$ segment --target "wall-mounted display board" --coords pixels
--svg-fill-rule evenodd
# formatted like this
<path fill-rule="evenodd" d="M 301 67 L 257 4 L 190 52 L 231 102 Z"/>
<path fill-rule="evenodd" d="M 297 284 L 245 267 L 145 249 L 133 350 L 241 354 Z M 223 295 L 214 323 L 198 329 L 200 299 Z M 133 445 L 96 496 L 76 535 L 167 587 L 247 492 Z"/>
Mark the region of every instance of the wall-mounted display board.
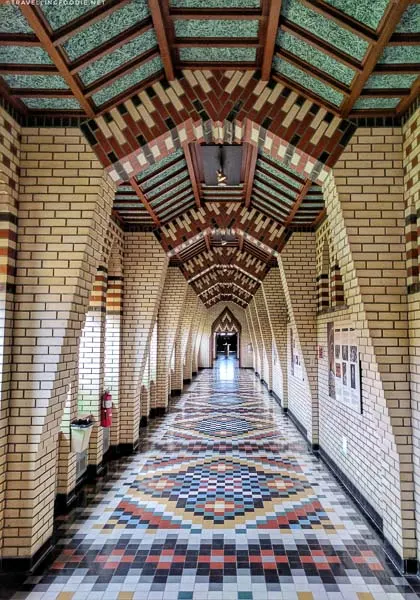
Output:
<path fill-rule="evenodd" d="M 355 328 L 350 324 L 337 324 L 329 322 L 327 326 L 328 352 L 328 380 L 329 396 L 343 402 L 360 411 L 362 407 L 361 398 L 360 360 L 357 335 Z"/>

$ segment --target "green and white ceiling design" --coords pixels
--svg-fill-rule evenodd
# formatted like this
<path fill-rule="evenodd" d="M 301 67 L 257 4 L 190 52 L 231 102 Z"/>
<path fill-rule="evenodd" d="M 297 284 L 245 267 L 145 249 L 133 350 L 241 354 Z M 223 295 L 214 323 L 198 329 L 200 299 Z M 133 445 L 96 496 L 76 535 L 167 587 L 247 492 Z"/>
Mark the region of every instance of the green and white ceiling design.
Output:
<path fill-rule="evenodd" d="M 12 4 L 0 4 L 0 71 L 4 90 L 22 110 L 55 111 L 98 114 L 118 104 L 131 94 L 168 75 L 166 60 L 171 61 L 172 70 L 190 68 L 260 69 L 265 59 L 271 1 L 264 0 L 160 0 L 160 15 L 152 14 L 148 0 L 106 0 L 101 7 L 85 3 L 63 6 L 44 3 L 29 9 L 35 14 L 35 23 L 25 8 Z M 273 44 L 271 76 L 321 104 L 337 115 L 402 113 L 415 98 L 419 86 L 418 75 L 420 67 L 420 3 L 401 0 L 399 13 L 391 0 L 282 0 L 277 33 Z M 170 52 L 161 54 L 158 42 L 164 35 Z M 374 67 L 364 71 L 373 53 L 376 57 Z M 57 53 L 67 72 L 57 62 Z M 45 44 L 45 36 L 51 43 Z"/>

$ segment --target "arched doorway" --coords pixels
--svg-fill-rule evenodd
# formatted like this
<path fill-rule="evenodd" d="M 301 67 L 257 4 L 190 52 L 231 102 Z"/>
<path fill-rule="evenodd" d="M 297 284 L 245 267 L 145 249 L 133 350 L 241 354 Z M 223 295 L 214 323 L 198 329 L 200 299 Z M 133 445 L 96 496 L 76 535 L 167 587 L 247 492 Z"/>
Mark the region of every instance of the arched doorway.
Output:
<path fill-rule="evenodd" d="M 240 346 L 241 325 L 229 308 L 225 308 L 215 320 L 212 326 L 211 347 L 210 351 L 213 361 L 219 356 L 223 355 L 238 358 L 241 365 Z"/>

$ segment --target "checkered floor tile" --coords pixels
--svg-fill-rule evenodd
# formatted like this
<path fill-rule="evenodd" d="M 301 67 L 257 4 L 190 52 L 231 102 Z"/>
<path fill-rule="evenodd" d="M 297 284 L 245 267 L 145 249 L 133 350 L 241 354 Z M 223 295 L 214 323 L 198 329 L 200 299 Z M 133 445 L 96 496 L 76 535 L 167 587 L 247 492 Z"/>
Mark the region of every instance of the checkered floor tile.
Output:
<path fill-rule="evenodd" d="M 88 488 L 88 502 L 60 520 L 60 538 L 53 563 L 12 592 L 14 599 L 71 600 L 409 600 L 420 597 L 420 585 L 417 580 L 400 577 L 383 552 L 381 541 L 319 460 L 308 452 L 306 444 L 294 426 L 250 371 L 240 371 L 235 364 L 222 358 L 214 369 L 202 371 L 184 395 L 172 403 L 170 411 L 141 432 L 141 449 L 137 455 L 113 465 L 108 477 L 99 485 Z"/>

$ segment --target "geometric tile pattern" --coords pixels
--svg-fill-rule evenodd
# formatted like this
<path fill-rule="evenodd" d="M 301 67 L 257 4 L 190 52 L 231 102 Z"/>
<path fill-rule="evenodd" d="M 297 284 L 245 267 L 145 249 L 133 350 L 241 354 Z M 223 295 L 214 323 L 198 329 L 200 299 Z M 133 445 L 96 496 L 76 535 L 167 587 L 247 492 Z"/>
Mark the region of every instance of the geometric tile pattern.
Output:
<path fill-rule="evenodd" d="M 57 552 L 52 564 L 13 589 L 3 587 L 0 596 L 44 600 L 394 600 L 413 600 L 420 597 L 419 580 L 401 577 L 384 555 L 381 541 L 319 460 L 309 453 L 302 437 L 250 371 L 239 371 L 232 362 L 222 358 L 219 369 L 203 371 L 182 397 L 173 403 L 169 413 L 158 419 L 143 433 L 141 449 L 137 455 L 115 464 L 101 485 L 90 488 L 88 505 L 78 507 L 59 523 Z M 259 426 L 264 423 L 277 434 L 269 437 Z M 195 435 L 184 437 L 188 423 Z"/>

